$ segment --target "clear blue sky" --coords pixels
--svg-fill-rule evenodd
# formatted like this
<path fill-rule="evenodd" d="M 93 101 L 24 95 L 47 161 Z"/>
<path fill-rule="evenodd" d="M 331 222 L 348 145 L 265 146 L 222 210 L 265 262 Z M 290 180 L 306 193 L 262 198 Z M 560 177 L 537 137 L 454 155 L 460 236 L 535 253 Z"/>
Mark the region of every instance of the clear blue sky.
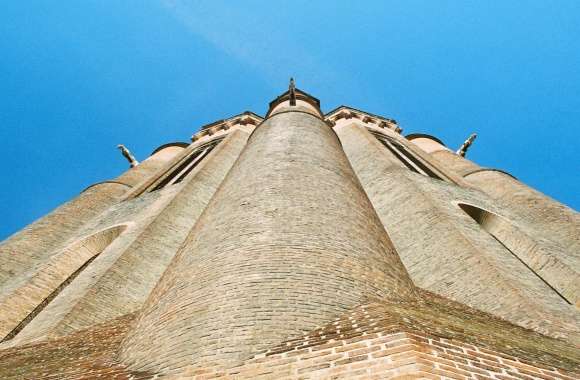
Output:
<path fill-rule="evenodd" d="M 321 99 L 324 112 L 344 104 L 398 120 L 405 133 L 422 132 L 438 136 L 454 149 L 472 132 L 480 134 L 468 157 L 483 165 L 507 170 L 524 182 L 573 207 L 580 208 L 580 161 L 576 144 L 580 134 L 580 1 L 295 1 L 117 1 L 31 1 L 4 1 L 0 7 L 0 136 L 1 152 L 0 201 L 1 209 L 0 240 L 73 197 L 90 184 L 118 176 L 128 166 L 114 146 L 123 142 L 142 160 L 159 145 L 173 141 L 186 141 L 201 125 L 248 110 L 263 114 L 269 101 L 286 88 L 289 75 L 296 77 L 298 86 Z"/>

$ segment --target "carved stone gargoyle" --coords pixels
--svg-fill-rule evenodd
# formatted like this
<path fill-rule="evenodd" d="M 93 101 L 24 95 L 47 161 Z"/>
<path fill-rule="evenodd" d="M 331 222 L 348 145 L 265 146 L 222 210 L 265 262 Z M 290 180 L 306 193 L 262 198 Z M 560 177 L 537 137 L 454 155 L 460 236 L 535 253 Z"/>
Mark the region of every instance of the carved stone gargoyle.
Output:
<path fill-rule="evenodd" d="M 132 168 L 138 165 L 139 163 L 129 150 L 122 144 L 118 144 L 120 145 L 117 145 L 117 148 L 121 150 L 122 155 L 127 159 L 129 163 L 131 168 Z"/>
<path fill-rule="evenodd" d="M 473 133 L 468 138 L 461 146 L 456 152 L 456 154 L 464 158 L 469 148 L 473 143 L 477 136 L 477 134 Z"/>

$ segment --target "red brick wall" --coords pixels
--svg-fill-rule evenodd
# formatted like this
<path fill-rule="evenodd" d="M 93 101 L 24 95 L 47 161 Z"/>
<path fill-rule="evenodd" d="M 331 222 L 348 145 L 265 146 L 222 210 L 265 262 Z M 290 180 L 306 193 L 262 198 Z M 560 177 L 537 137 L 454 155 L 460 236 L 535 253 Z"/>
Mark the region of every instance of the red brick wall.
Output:
<path fill-rule="evenodd" d="M 224 371 L 205 369 L 189 370 L 173 378 L 193 378 L 202 379 L 225 378 L 279 379 L 309 379 L 313 378 L 336 379 L 438 379 L 445 378 L 461 380 L 466 379 L 563 379 L 570 380 L 579 378 L 580 373 L 575 374 L 550 367 L 544 367 L 533 365 L 515 357 L 476 346 L 418 333 L 401 332 L 397 333 L 377 333 L 344 340 L 336 340 L 313 346 L 306 342 L 285 352 L 272 352 L 260 355 L 241 366 Z"/>

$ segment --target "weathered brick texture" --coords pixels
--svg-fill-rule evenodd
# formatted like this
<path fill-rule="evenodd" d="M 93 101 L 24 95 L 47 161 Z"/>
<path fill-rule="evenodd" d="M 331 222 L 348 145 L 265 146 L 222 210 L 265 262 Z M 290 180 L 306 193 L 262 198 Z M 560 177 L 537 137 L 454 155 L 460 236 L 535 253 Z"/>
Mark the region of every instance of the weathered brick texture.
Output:
<path fill-rule="evenodd" d="M 572 253 L 575 265 L 580 264 L 580 218 L 580 214 L 547 196 L 527 186 L 521 182 L 504 173 L 496 171 L 480 171 L 465 176 L 466 181 L 476 186 L 494 199 L 508 205 L 522 218 L 534 226 L 534 233 L 557 242 Z"/>
<path fill-rule="evenodd" d="M 11 291 L 20 286 L 33 274 L 36 268 L 49 260 L 51 256 L 83 236 L 82 227 L 103 213 L 108 213 L 110 208 L 114 206 L 129 189 L 150 176 L 166 164 L 166 157 L 156 155 L 127 171 L 114 180 L 97 183 L 84 190 L 80 195 L 71 201 L 59 207 L 46 216 L 33 223 L 9 238 L 0 244 L 0 295 Z"/>
<path fill-rule="evenodd" d="M 515 323 L 555 336 L 576 340 L 580 339 L 580 320 L 577 312 L 547 285 L 461 210 L 457 203 L 470 203 L 505 214 L 508 210 L 499 209 L 489 197 L 475 189 L 463 188 L 408 171 L 393 154 L 386 149 L 360 123 L 346 122 L 335 126 L 347 156 L 412 278 L 416 285 L 505 318 Z"/>
<path fill-rule="evenodd" d="M 22 286 L 0 298 L 0 308 L 3 312 L 0 322 L 0 336 L 7 340 L 11 339 L 17 334 L 31 321 L 36 318 L 46 305 L 59 295 L 60 291 L 78 275 L 81 270 L 105 250 L 124 230 L 126 226 L 115 226 L 102 231 L 80 241 L 52 256 L 47 264 L 43 266 L 35 273 Z"/>
<path fill-rule="evenodd" d="M 332 129 L 317 117 L 301 112 L 283 112 L 275 115 L 256 128 L 245 149 L 203 214 L 187 241 L 151 296 L 135 331 L 126 342 L 122 355 L 133 367 L 169 371 L 193 364 L 199 366 L 217 363 L 225 366 L 237 364 L 256 351 L 325 322 L 360 303 L 369 296 L 405 297 L 413 293 L 412 285 L 370 203 L 354 174 Z"/>
<path fill-rule="evenodd" d="M 503 171 L 480 167 L 476 164 L 445 149 L 441 149 L 430 154 L 444 166 L 454 171 L 463 177 L 468 184 L 484 192 L 496 201 L 515 212 L 519 217 L 532 225 L 535 236 L 541 236 L 549 240 L 553 240 L 572 252 L 580 252 L 580 216 L 577 212 L 547 196 L 531 188 Z M 574 253 L 575 264 L 578 265 L 579 255 Z"/>
<path fill-rule="evenodd" d="M 76 231 L 85 223 L 106 210 L 120 198 L 128 190 L 127 186 L 116 183 L 102 183 L 86 190 L 73 200 L 59 207 L 46 216 L 33 223 L 4 241 L 0 246 L 0 294 L 5 294 L 20 286 L 31 274 L 31 270 L 49 260 L 52 253 L 65 246 L 67 241 L 74 237 Z"/>
<path fill-rule="evenodd" d="M 54 340 L 0 351 L 0 374 L 6 379 L 36 378 L 73 379 L 113 378 L 118 379 L 213 379 L 217 378 L 238 379 L 428 379 L 556 379 L 571 380 L 580 377 L 580 355 L 577 349 L 561 342 L 512 325 L 504 321 L 425 292 L 417 299 L 402 301 L 391 300 L 372 302 L 352 309 L 327 324 L 262 351 L 240 364 L 231 368 L 187 366 L 177 373 L 162 376 L 152 372 L 135 372 L 118 359 L 117 352 L 122 340 L 134 324 L 136 315 L 130 314 L 101 325 Z"/>
<path fill-rule="evenodd" d="M 454 171 L 464 179 L 467 185 L 482 191 L 490 198 L 492 204 L 510 217 L 502 226 L 512 231 L 504 233 L 504 236 L 509 237 L 522 254 L 520 257 L 524 263 L 537 272 L 549 284 L 566 296 L 567 301 L 580 308 L 580 214 L 568 207 L 533 189 L 501 170 L 483 168 L 472 162 L 451 152 L 441 145 L 430 154 L 439 165 Z M 430 149 L 437 144 L 432 141 Z M 499 221 L 506 218 L 494 218 Z"/>
<path fill-rule="evenodd" d="M 21 333 L 16 341 L 27 341 L 44 336 L 58 336 L 115 318 L 140 309 L 152 289 L 180 246 L 244 146 L 249 134 L 243 131 L 235 130 L 191 173 L 187 180 L 178 186 L 157 191 L 163 193 L 156 202 L 144 209 L 152 213 L 147 219 L 139 216 L 141 227 L 138 232 L 125 237 L 116 244 L 124 244 L 103 260 L 98 261 L 76 281 L 75 287 L 70 289 L 57 299 Z M 119 213 L 126 218 L 128 214 L 126 209 L 139 200 L 127 200 Z"/>
<path fill-rule="evenodd" d="M 403 137 L 396 121 L 343 106 L 323 116 L 317 99 L 293 87 L 270 103 L 265 120 L 249 111 L 205 126 L 192 137 L 193 144 L 171 143 L 158 147 L 148 159 L 115 179 L 91 186 L 74 199 L 0 244 L 0 339 L 0 379 L 487 379 L 580 379 L 580 316 L 573 304 L 579 300 L 578 214 L 500 172 L 482 168 L 450 151 L 435 137 L 419 134 Z"/>

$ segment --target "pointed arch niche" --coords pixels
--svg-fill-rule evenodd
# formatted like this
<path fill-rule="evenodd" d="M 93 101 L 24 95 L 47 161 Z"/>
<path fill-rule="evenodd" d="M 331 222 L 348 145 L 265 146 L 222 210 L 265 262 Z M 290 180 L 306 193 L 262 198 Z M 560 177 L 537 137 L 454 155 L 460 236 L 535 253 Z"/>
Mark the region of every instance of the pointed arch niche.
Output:
<path fill-rule="evenodd" d="M 98 232 L 75 242 L 51 257 L 51 259 L 28 278 L 25 283 L 0 299 L 0 308 L 3 312 L 0 321 L 0 342 L 5 342 L 13 338 L 25 327 L 85 269 L 126 229 L 128 225 L 117 225 Z"/>
<path fill-rule="evenodd" d="M 565 253 L 540 246 L 537 242 L 505 218 L 491 212 L 466 203 L 457 203 L 458 206 L 501 245 L 521 262 L 568 304 L 580 306 L 578 283 L 580 285 L 580 276 L 575 270 L 560 259 Z"/>

